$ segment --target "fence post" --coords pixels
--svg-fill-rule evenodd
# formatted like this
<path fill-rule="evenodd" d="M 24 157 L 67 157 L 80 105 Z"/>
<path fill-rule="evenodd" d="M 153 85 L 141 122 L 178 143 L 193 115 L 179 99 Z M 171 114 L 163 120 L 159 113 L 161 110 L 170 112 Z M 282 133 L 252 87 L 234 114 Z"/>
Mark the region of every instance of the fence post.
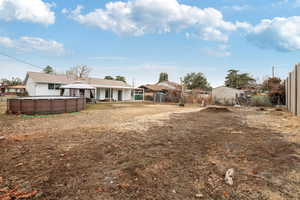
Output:
<path fill-rule="evenodd" d="M 296 85 L 295 80 L 295 71 L 294 69 L 291 73 L 291 111 L 294 115 L 295 113 L 295 102 L 296 104 L 295 99 L 295 83 Z"/>
<path fill-rule="evenodd" d="M 36 115 L 37 105 L 36 107 L 37 102 L 36 98 L 34 101 L 33 99 L 34 109 L 33 114 Z"/>
<path fill-rule="evenodd" d="M 79 111 L 79 107 L 78 109 L 79 105 L 78 102 L 79 98 L 77 98 L 76 101 L 76 111 L 77 113 Z"/>
<path fill-rule="evenodd" d="M 19 109 L 18 114 L 21 114 L 22 110 L 22 100 L 19 99 Z"/>
<path fill-rule="evenodd" d="M 9 114 L 11 113 L 10 107 L 10 103 L 9 99 L 5 100 L 7 101 L 6 108 L 7 106 L 6 111 L 6 113 Z"/>
<path fill-rule="evenodd" d="M 292 108 L 291 102 L 292 104 L 291 97 L 291 88 L 292 88 L 291 84 L 292 86 L 291 81 L 291 73 L 289 73 L 289 111 L 291 112 L 292 111 L 291 106 Z"/>
<path fill-rule="evenodd" d="M 289 94 L 288 87 L 288 78 L 286 78 L 285 83 L 285 100 L 286 104 L 285 104 L 287 108 L 287 110 L 289 110 L 288 99 L 288 92 Z"/>
<path fill-rule="evenodd" d="M 299 116 L 300 116 L 300 85 L 299 87 L 300 83 L 300 64 L 297 64 L 296 67 L 296 115 Z"/>
<path fill-rule="evenodd" d="M 50 113 L 53 114 L 54 114 L 53 107 L 53 99 L 50 99 Z"/>

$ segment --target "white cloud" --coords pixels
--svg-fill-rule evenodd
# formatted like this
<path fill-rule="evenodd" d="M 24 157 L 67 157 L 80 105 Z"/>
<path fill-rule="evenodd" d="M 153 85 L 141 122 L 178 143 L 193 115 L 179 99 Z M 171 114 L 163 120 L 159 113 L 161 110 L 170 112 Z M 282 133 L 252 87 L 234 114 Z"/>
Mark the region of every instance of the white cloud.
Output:
<path fill-rule="evenodd" d="M 97 57 L 91 57 L 88 59 L 92 60 L 96 60 L 109 61 L 121 61 L 128 60 L 128 58 L 126 57 L 112 56 L 105 57 L 101 56 Z"/>
<path fill-rule="evenodd" d="M 0 37 L 0 45 L 1 45 L 8 48 L 12 48 L 14 46 L 13 43 L 13 42 L 10 38 L 6 37 Z"/>
<path fill-rule="evenodd" d="M 41 38 L 24 36 L 18 39 L 13 39 L 6 37 L 0 37 L 0 45 L 5 47 L 8 48 L 13 48 L 19 51 L 26 52 L 42 52 L 51 53 L 59 55 L 63 54 L 65 52 L 63 44 L 53 40 L 46 40 Z"/>
<path fill-rule="evenodd" d="M 293 16 L 295 17 L 283 18 L 278 17 L 270 20 L 266 19 L 262 20 L 258 25 L 252 27 L 248 27 L 247 39 L 251 42 L 257 46 L 261 48 L 270 48 L 275 49 L 281 51 L 291 51 L 300 50 L 300 16 Z"/>
<path fill-rule="evenodd" d="M 277 2 L 273 3 L 272 4 L 273 7 L 277 7 L 286 6 L 286 5 L 292 7 L 292 8 L 296 8 L 300 7 L 300 0 L 278 0 Z"/>
<path fill-rule="evenodd" d="M 295 0 L 294 5 L 294 7 L 300 7 L 300 0 Z"/>
<path fill-rule="evenodd" d="M 273 3 L 272 4 L 273 7 L 281 6 L 286 4 L 289 3 L 289 0 L 278 0 L 277 2 Z"/>
<path fill-rule="evenodd" d="M 30 21 L 30 22 L 43 24 L 45 25 L 54 24 L 55 20 L 55 16 L 54 12 L 51 11 L 51 7 L 55 6 L 55 4 L 46 3 L 41 0 L 0 0 L 0 19 L 7 21 L 17 20 L 26 21 Z"/>
<path fill-rule="evenodd" d="M 227 49 L 229 48 L 228 45 L 220 45 L 218 46 L 213 48 L 209 48 L 203 49 L 203 52 L 208 55 L 216 57 L 226 57 L 231 55 L 230 51 Z"/>
<path fill-rule="evenodd" d="M 230 9 L 236 11 L 243 11 L 248 9 L 251 7 L 248 5 L 235 5 L 231 6 L 225 6 L 222 8 L 226 9 Z"/>
<path fill-rule="evenodd" d="M 228 40 L 228 32 L 236 30 L 237 27 L 233 23 L 225 21 L 221 12 L 213 8 L 207 8 L 203 9 L 179 3 L 177 0 L 130 0 L 127 2 L 123 2 L 119 1 L 115 2 L 110 2 L 106 4 L 104 9 L 96 9 L 93 11 L 86 14 L 82 14 L 83 6 L 78 6 L 74 11 L 68 11 L 65 9 L 61 12 L 67 13 L 69 17 L 83 24 L 97 27 L 103 30 L 110 30 L 118 34 L 125 34 L 139 36 L 146 34 L 161 33 L 166 33 L 174 31 L 179 31 L 183 29 L 193 29 L 194 32 L 198 34 L 201 39 L 206 40 L 222 41 L 225 42 Z"/>

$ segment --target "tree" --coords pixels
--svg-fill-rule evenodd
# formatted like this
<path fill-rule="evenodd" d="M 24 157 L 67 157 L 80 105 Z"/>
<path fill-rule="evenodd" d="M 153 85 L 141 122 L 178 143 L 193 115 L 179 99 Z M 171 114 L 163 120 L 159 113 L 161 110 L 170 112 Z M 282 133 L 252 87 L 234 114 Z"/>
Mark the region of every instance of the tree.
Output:
<path fill-rule="evenodd" d="M 74 67 L 73 67 L 69 70 L 66 72 L 67 76 L 71 77 L 69 78 L 78 79 L 86 78 L 88 77 L 91 70 L 88 66 L 84 65 L 79 65 Z"/>
<path fill-rule="evenodd" d="M 225 79 L 225 86 L 233 88 L 237 88 L 237 89 L 250 87 L 250 86 L 255 84 L 255 79 L 251 77 L 248 73 L 244 73 L 240 74 L 238 72 L 240 71 L 232 69 L 230 70 L 229 70 L 227 75 Z"/>
<path fill-rule="evenodd" d="M 12 77 L 12 78 L 11 80 L 7 79 L 2 79 L 1 82 L 5 85 L 9 86 L 22 85 L 23 83 L 22 79 L 16 77 Z"/>
<path fill-rule="evenodd" d="M 184 77 L 183 82 L 187 89 L 197 89 L 210 90 L 211 88 L 211 87 L 203 73 L 198 73 L 192 72 L 194 73 L 189 73 Z"/>
<path fill-rule="evenodd" d="M 104 79 L 109 80 L 113 80 L 115 79 L 111 76 L 105 76 Z"/>
<path fill-rule="evenodd" d="M 225 86 L 233 88 L 237 88 L 238 86 L 237 81 L 238 83 L 238 70 L 230 69 L 232 70 L 228 70 L 228 73 L 225 79 Z"/>
<path fill-rule="evenodd" d="M 159 83 L 164 81 L 168 81 L 168 73 L 164 72 L 161 72 L 159 78 Z"/>
<path fill-rule="evenodd" d="M 285 104 L 285 83 L 280 78 L 276 77 L 271 77 L 269 78 L 263 82 L 262 86 L 262 90 L 266 92 L 267 92 L 271 99 L 272 104 L 274 105 L 281 104 Z"/>
<path fill-rule="evenodd" d="M 44 73 L 49 74 L 54 74 L 54 70 L 51 66 L 47 65 L 49 66 L 46 66 L 43 70 Z"/>
<path fill-rule="evenodd" d="M 124 82 L 125 84 L 126 82 L 126 80 L 124 76 L 116 76 L 115 80 Z"/>

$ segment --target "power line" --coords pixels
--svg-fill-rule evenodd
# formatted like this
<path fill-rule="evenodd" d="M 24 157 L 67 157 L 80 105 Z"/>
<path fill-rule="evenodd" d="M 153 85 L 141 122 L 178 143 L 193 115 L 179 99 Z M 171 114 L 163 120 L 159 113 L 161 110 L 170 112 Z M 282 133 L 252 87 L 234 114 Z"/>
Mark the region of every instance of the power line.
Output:
<path fill-rule="evenodd" d="M 17 58 L 6 54 L 1 52 L 0 51 L 0 55 L 7 57 L 21 63 L 29 65 L 36 68 L 43 69 L 42 67 L 36 65 L 23 60 Z"/>

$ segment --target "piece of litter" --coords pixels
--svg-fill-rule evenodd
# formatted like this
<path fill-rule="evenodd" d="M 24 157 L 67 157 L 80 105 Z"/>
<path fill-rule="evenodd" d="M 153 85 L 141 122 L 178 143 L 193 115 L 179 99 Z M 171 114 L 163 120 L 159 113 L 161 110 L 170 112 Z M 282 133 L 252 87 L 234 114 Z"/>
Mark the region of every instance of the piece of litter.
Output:
<path fill-rule="evenodd" d="M 15 166 L 18 167 L 23 166 L 23 163 L 19 163 Z"/>
<path fill-rule="evenodd" d="M 197 199 L 198 198 L 202 198 L 203 196 L 203 194 L 199 193 L 195 195 Z"/>
<path fill-rule="evenodd" d="M 233 183 L 234 169 L 232 168 L 228 170 L 227 171 L 225 175 L 225 182 L 229 185 L 233 185 Z"/>

